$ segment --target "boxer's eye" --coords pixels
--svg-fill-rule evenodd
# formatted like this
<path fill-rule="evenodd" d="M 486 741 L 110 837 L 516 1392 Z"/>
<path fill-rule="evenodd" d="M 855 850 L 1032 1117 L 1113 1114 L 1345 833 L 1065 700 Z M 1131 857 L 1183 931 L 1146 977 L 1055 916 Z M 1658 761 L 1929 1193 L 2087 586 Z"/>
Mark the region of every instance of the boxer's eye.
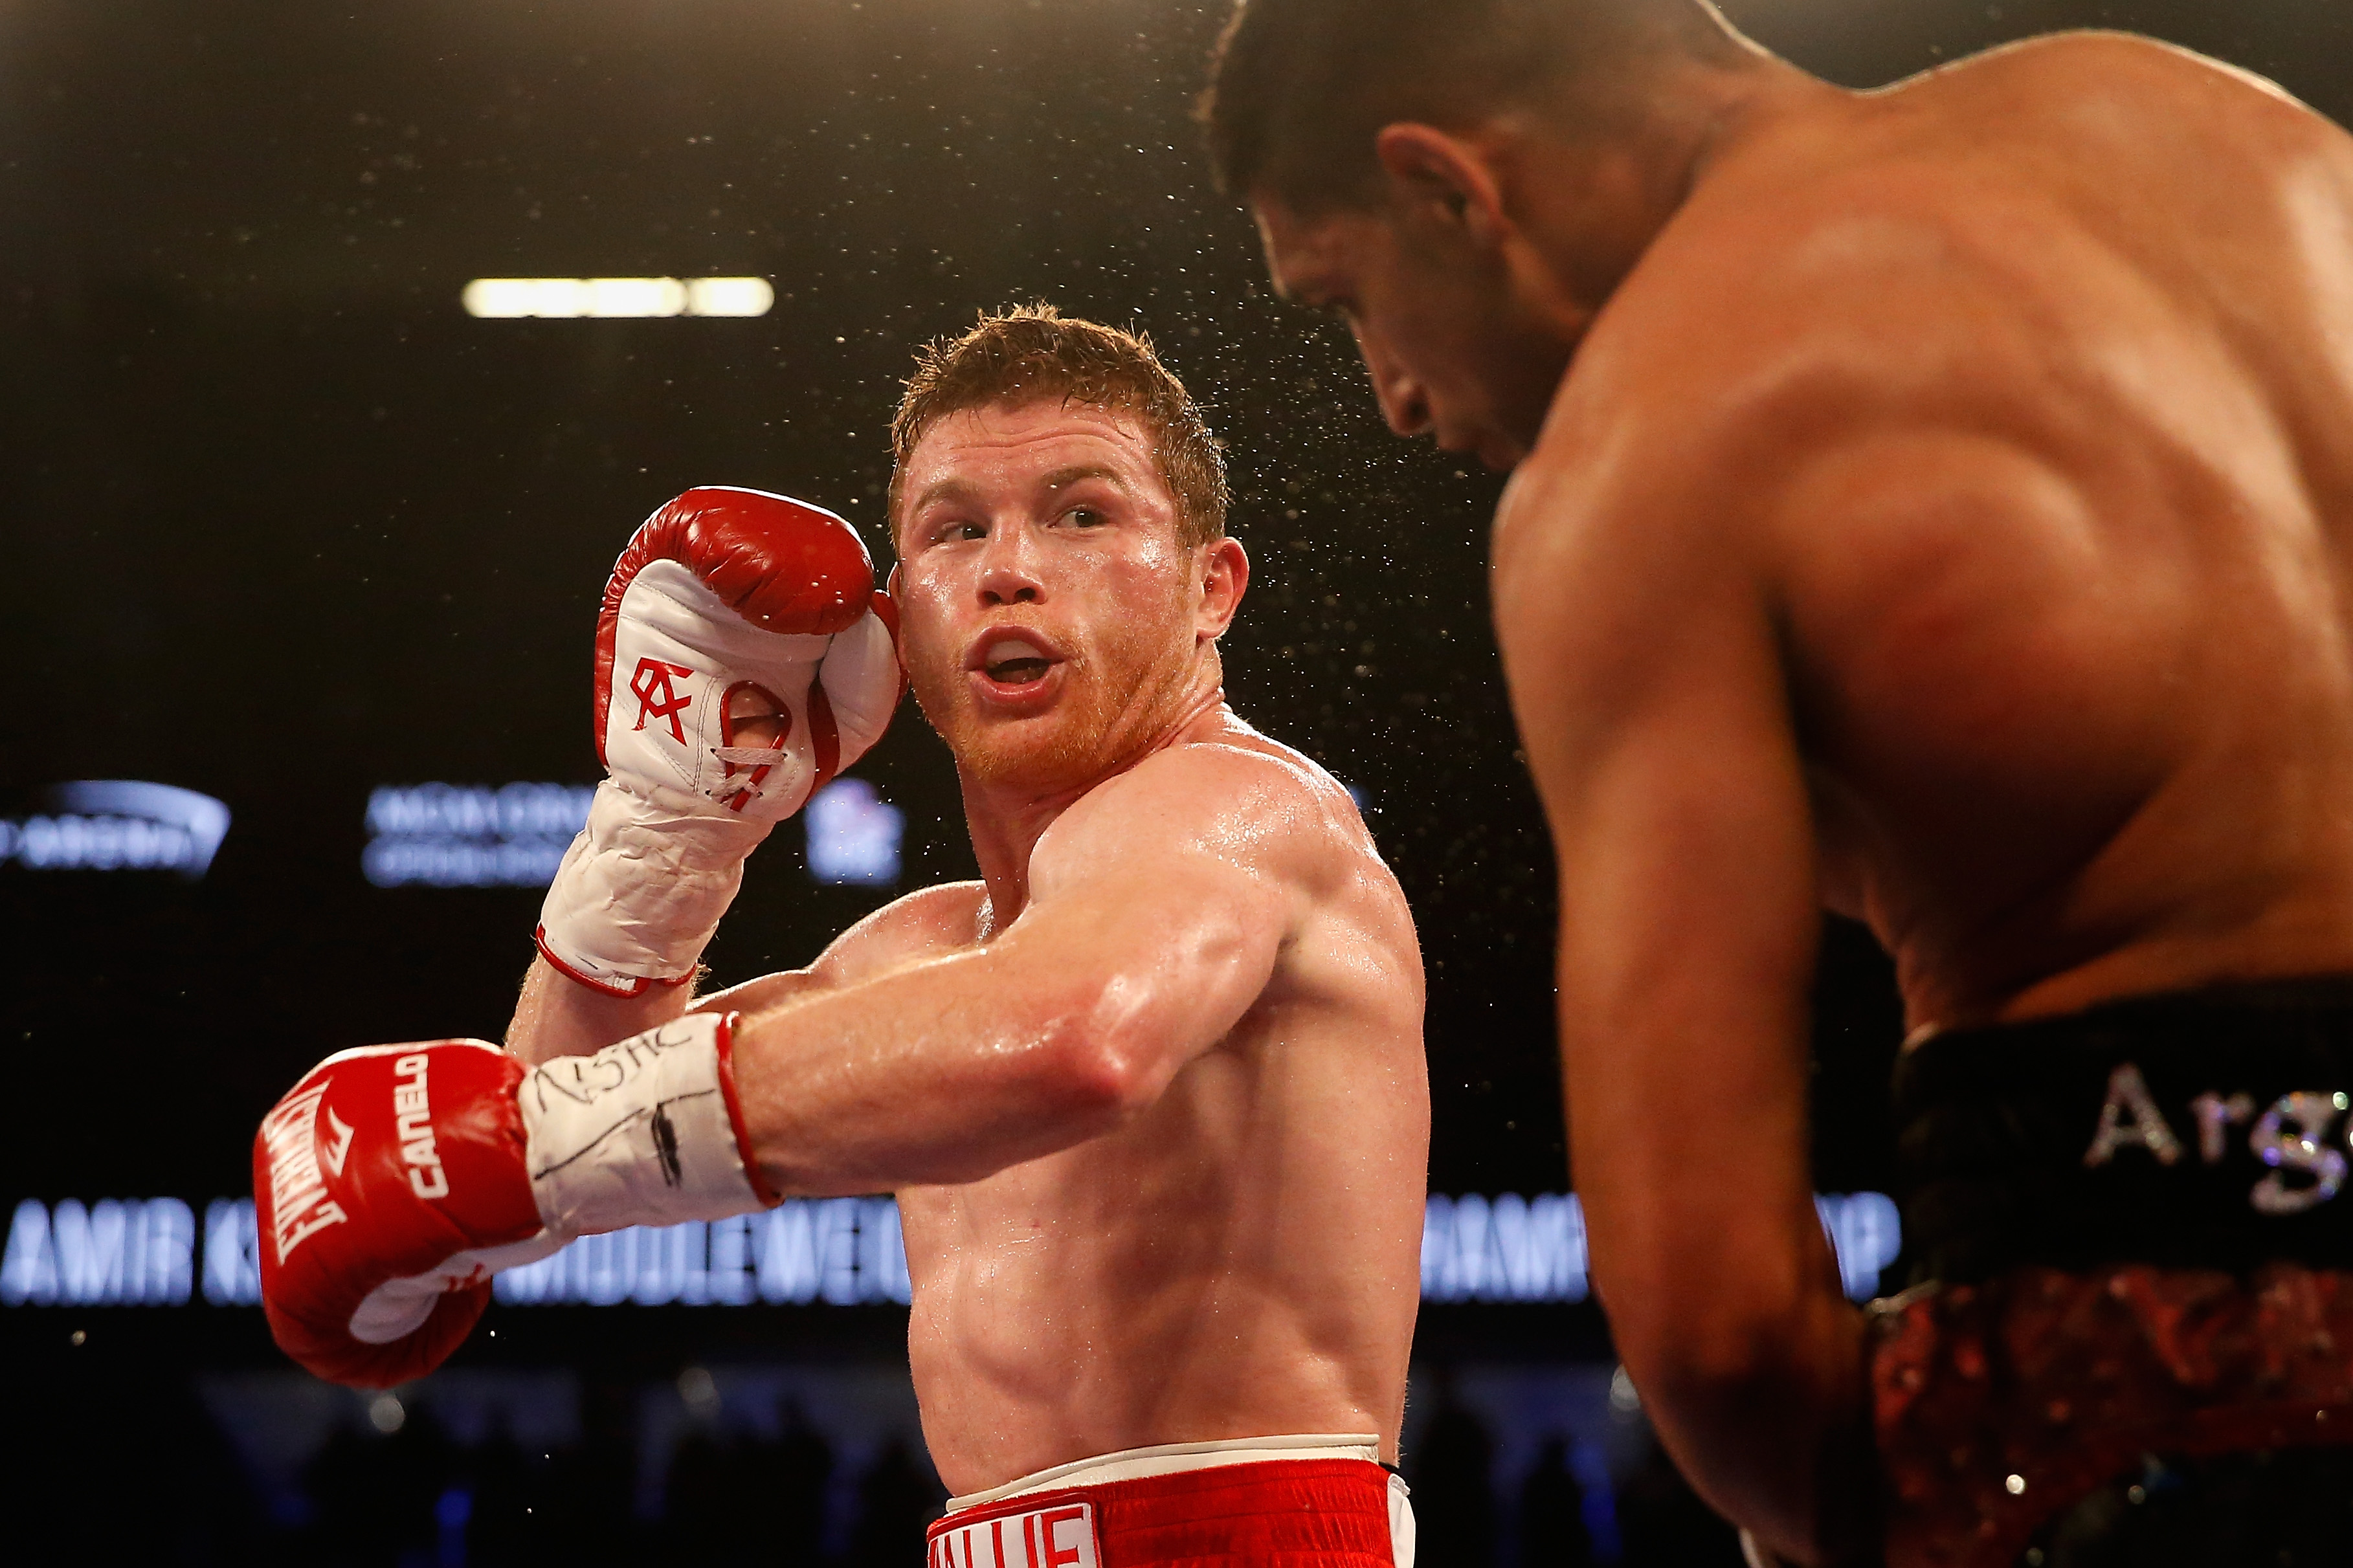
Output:
<path fill-rule="evenodd" d="M 1107 521 L 1103 514 L 1090 508 L 1076 508 L 1064 514 L 1065 520 L 1082 528 L 1092 528 L 1100 526 Z"/>

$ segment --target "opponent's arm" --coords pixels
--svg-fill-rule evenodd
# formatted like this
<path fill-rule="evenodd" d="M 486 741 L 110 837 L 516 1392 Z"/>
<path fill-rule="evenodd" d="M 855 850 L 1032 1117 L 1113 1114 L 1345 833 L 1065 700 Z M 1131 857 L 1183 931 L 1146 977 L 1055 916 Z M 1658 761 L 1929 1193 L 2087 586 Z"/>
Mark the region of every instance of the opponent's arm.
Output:
<path fill-rule="evenodd" d="M 769 1184 L 779 1193 L 835 1194 L 968 1182 L 1103 1133 L 1152 1105 L 1181 1068 L 1222 1040 L 1265 988 L 1293 920 L 1292 847 L 1269 795 L 1303 788 L 1267 759 L 1199 746 L 1156 757 L 1092 793 L 1052 826 L 1032 855 L 1029 905 L 988 945 L 834 990 L 809 993 L 739 1024 L 736 1067 L 750 1146 Z"/>
<path fill-rule="evenodd" d="M 1841 1559 L 1868 1520 L 1869 1454 L 1861 1318 L 1844 1301 L 1810 1194 L 1807 1121 L 1807 1002 L 1819 920 L 1807 794 L 1788 709 L 1764 563 L 1732 514 L 1702 510 L 1738 502 L 1692 489 L 1693 463 L 1662 465 L 1654 474 L 1549 473 L 1539 455 L 1514 482 L 1497 531 L 1497 620 L 1519 726 L 1548 816 L 1559 868 L 1559 1035 L 1575 1180 L 1589 1226 L 1592 1269 L 1620 1351 L 1664 1441 L 1704 1496 L 1773 1546 L 1811 1563 Z"/>

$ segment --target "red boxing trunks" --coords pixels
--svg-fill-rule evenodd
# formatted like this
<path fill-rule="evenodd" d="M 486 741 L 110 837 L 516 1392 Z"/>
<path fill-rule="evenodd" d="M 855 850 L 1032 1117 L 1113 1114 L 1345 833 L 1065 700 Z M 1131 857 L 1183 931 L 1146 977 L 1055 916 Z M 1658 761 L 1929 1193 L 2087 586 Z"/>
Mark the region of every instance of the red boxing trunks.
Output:
<path fill-rule="evenodd" d="M 2163 1497 L 2157 1476 L 2199 1473 L 2182 1459 L 2353 1442 L 2353 1275 L 2283 1263 L 2263 1268 L 2244 1282 L 2227 1273 L 2124 1265 L 2084 1273 L 2026 1266 L 1983 1284 L 1931 1286 L 1881 1305 L 1873 1375 L 1890 1568 L 1985 1568 L 2042 1560 L 2052 1527 L 2070 1506 L 2115 1479 L 2126 1503 L 2108 1531 L 2173 1511 L 2172 1533 L 2219 1507 Z M 2266 1517 L 2216 1526 L 2228 1542 L 2287 1523 L 2272 1506 Z M 2331 1472 L 2353 1470 L 2353 1449 L 2318 1458 Z M 2232 1508 L 2253 1510 L 2251 1489 L 2239 1485 Z M 2108 1554 L 2124 1563 L 2151 1563 L 2147 1550 Z M 2239 1561 L 2214 1552 L 2188 1558 L 2203 1563 Z"/>
<path fill-rule="evenodd" d="M 2298 1512 L 2321 1475 L 2352 1475 L 2353 1388 L 2353 1193 L 2339 1198 L 2353 1155 L 2353 983 L 2328 978 L 2139 998 L 2073 1016 L 1939 1036 L 1905 1055 L 1896 1081 L 1908 1249 L 1921 1287 L 1876 1308 L 1873 1383 L 1890 1568 L 1980 1568 L 2088 1563 L 2302 1561 L 2293 1544 L 2316 1529 L 2342 1544 L 2338 1524 Z"/>
<path fill-rule="evenodd" d="M 1056 1468 L 969 1499 L 952 1499 L 949 1512 L 928 1530 L 926 1568 L 1412 1568 L 1412 1528 L 1403 1484 L 1373 1459 L 1374 1438 L 1317 1436 L 1174 1445 L 1128 1451 Z"/>

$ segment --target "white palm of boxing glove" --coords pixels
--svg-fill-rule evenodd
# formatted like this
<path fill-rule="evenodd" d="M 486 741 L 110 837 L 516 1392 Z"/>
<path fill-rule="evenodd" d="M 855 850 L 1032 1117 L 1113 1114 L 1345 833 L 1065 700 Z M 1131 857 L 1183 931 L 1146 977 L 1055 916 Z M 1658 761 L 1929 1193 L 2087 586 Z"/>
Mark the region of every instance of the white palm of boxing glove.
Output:
<path fill-rule="evenodd" d="M 903 690 L 891 601 L 873 588 L 871 564 L 854 530 L 836 514 L 787 498 L 729 487 L 690 489 L 649 518 L 616 564 L 599 620 L 596 677 L 597 744 L 608 774 L 548 892 L 537 939 L 549 963 L 579 982 L 617 996 L 687 980 L 739 886 L 744 860 L 770 830 L 881 738 Z M 740 736 L 738 712 L 782 715 L 778 734 Z"/>

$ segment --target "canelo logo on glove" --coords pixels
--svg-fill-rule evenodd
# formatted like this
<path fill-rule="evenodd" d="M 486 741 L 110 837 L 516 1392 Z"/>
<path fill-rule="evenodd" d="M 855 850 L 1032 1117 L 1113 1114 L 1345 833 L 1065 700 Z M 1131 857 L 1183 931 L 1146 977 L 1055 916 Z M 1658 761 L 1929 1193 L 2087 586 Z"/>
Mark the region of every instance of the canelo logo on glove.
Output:
<path fill-rule="evenodd" d="M 433 1199 L 447 1195 L 448 1189 L 445 1170 L 438 1157 L 431 1123 L 427 1085 L 428 1057 L 422 1052 L 400 1058 L 395 1064 L 394 1108 L 403 1159 L 409 1164 L 409 1184 L 419 1198 Z"/>
<path fill-rule="evenodd" d="M 667 720 L 675 738 L 681 745 L 686 741 L 678 713 L 693 703 L 691 696 L 677 695 L 672 685 L 673 678 L 691 678 L 695 672 L 691 668 L 647 658 L 640 658 L 628 688 L 639 700 L 640 710 L 633 731 L 643 731 L 649 719 Z"/>

